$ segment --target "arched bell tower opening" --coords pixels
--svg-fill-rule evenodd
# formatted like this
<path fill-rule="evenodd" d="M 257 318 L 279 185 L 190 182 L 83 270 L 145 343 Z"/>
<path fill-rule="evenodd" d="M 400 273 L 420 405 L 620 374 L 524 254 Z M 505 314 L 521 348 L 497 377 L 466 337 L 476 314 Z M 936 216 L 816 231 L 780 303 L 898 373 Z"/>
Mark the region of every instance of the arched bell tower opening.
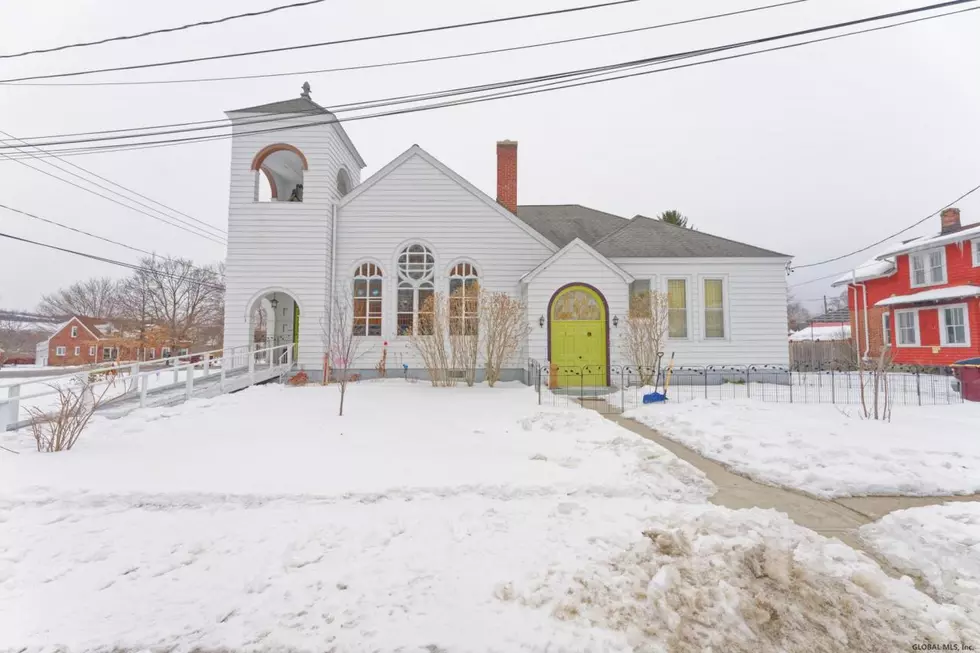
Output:
<path fill-rule="evenodd" d="M 255 175 L 255 201 L 280 201 L 303 202 L 305 172 L 310 168 L 305 156 L 297 147 L 283 143 L 277 143 L 265 147 L 255 155 L 251 167 Z"/>

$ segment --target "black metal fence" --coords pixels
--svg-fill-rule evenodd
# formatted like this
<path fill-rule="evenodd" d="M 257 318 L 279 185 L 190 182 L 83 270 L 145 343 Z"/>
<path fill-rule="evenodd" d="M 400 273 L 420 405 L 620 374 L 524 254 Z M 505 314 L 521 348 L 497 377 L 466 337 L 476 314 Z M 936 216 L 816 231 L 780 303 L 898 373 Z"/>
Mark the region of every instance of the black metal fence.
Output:
<path fill-rule="evenodd" d="M 950 367 L 895 366 L 882 373 L 849 369 L 833 365 L 801 365 L 797 366 L 747 365 L 674 366 L 671 370 L 630 366 L 605 366 L 563 367 L 549 366 L 530 360 L 527 366 L 527 383 L 535 388 L 540 404 L 559 405 L 584 404 L 601 411 L 620 411 L 638 407 L 659 395 L 674 403 L 698 400 L 755 400 L 769 402 L 810 404 L 871 405 L 877 400 L 879 404 L 912 406 L 957 404 L 962 402 L 958 383 Z"/>

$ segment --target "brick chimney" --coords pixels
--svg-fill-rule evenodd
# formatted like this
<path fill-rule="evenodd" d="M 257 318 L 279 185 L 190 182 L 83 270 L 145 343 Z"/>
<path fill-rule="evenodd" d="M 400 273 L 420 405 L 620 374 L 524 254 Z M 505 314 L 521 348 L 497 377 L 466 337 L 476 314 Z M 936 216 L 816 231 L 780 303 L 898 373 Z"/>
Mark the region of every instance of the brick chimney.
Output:
<path fill-rule="evenodd" d="M 517 204 L 517 142 L 508 140 L 497 141 L 497 202 L 512 212 L 516 212 Z"/>
<path fill-rule="evenodd" d="M 943 210 L 940 215 L 941 219 L 941 233 L 944 234 L 955 232 L 961 230 L 960 209 L 951 207 Z"/>

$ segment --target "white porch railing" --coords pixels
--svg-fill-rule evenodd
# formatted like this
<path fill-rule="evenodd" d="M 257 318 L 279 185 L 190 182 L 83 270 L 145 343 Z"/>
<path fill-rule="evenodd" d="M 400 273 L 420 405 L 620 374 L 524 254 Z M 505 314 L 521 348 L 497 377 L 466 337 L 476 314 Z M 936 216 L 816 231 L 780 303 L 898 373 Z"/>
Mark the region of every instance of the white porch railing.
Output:
<path fill-rule="evenodd" d="M 107 386 L 102 406 L 115 404 L 138 396 L 140 408 L 147 405 L 149 395 L 175 389 L 181 385 L 181 372 L 185 372 L 183 399 L 190 399 L 197 384 L 207 383 L 213 385 L 212 377 L 220 375 L 218 383 L 219 394 L 270 379 L 291 369 L 294 344 L 290 343 L 253 350 L 247 346 L 214 350 L 158 359 L 86 369 L 63 375 L 7 384 L 0 384 L 0 391 L 6 390 L 6 396 L 0 398 L 0 433 L 24 421 L 20 416 L 22 402 L 57 397 L 60 385 L 95 378 L 91 386 L 93 390 Z M 172 367 L 173 379 L 171 383 L 157 383 L 151 388 L 152 381 L 170 373 Z"/>

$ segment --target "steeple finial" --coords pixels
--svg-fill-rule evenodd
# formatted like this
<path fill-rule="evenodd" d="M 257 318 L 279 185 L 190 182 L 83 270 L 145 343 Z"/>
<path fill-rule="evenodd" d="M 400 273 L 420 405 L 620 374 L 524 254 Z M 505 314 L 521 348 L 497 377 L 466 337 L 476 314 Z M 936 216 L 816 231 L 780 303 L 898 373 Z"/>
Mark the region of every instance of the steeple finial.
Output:
<path fill-rule="evenodd" d="M 310 96 L 311 88 L 309 82 L 304 82 L 301 88 L 302 88 L 301 98 L 309 100 Z"/>

